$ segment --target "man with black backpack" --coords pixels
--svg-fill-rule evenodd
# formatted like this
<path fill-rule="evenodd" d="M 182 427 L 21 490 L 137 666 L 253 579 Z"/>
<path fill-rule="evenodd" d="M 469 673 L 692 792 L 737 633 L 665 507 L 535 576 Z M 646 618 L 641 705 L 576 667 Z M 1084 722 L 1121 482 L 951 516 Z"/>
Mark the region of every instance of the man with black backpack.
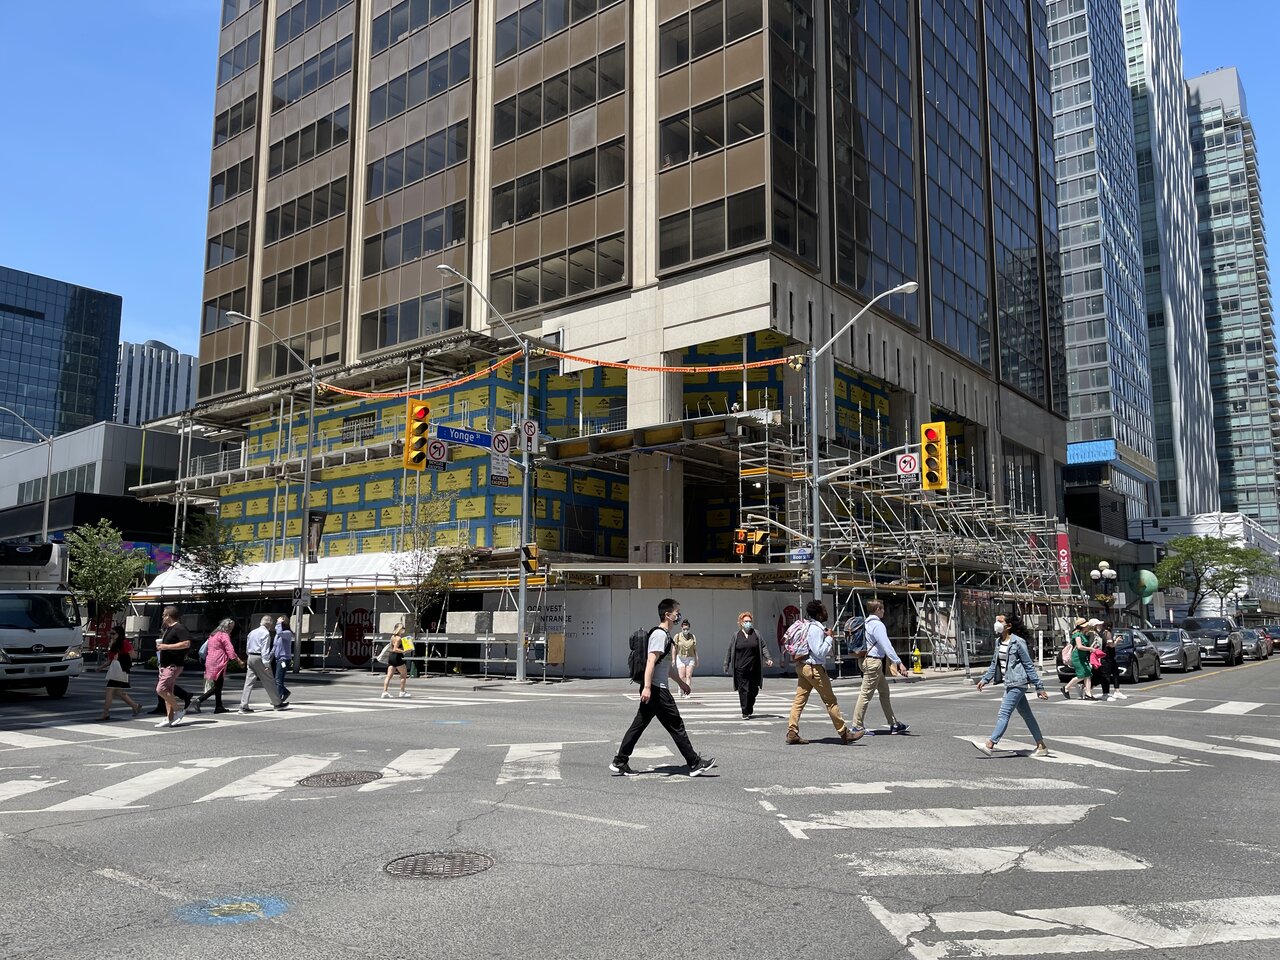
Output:
<path fill-rule="evenodd" d="M 668 678 L 675 681 L 686 694 L 690 689 L 675 670 L 671 654 L 674 644 L 670 635 L 680 619 L 679 603 L 667 597 L 658 604 L 660 623 L 646 631 L 637 631 L 631 638 L 629 664 L 632 680 L 641 685 L 640 704 L 636 715 L 623 738 L 619 750 L 609 768 L 613 774 L 623 776 L 639 775 L 629 767 L 629 758 L 645 729 L 655 717 L 671 736 L 688 765 L 688 777 L 701 776 L 716 765 L 714 758 L 701 758 L 692 747 L 677 706 L 667 687 Z"/>

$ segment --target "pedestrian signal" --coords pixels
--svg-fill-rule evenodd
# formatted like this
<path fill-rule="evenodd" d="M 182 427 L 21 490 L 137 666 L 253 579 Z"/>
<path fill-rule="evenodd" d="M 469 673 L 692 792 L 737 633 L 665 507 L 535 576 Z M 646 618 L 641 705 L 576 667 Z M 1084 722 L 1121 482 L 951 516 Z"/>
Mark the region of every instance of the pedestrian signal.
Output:
<path fill-rule="evenodd" d="M 928 491 L 946 490 L 948 486 L 946 423 L 941 421 L 922 424 L 920 430 L 921 454 L 921 489 Z"/>
<path fill-rule="evenodd" d="M 539 548 L 537 544 L 529 543 L 531 544 L 524 544 L 521 549 L 521 561 L 523 570 L 527 574 L 537 574 L 539 565 Z"/>
<path fill-rule="evenodd" d="M 406 428 L 403 453 L 403 463 L 407 469 L 422 471 L 426 469 L 427 459 L 428 433 L 430 422 L 430 406 L 425 402 L 410 400 L 407 406 Z"/>
<path fill-rule="evenodd" d="M 741 557 L 752 557 L 759 558 L 763 553 L 767 544 L 768 531 L 746 528 L 737 528 L 735 531 L 733 555 Z"/>

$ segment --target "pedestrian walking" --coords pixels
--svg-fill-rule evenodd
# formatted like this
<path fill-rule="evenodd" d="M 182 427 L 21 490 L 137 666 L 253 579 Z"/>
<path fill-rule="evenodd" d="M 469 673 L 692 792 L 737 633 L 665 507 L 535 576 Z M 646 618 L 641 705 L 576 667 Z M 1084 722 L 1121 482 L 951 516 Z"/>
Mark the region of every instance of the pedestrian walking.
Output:
<path fill-rule="evenodd" d="M 176 694 L 177 681 L 183 671 L 191 640 L 189 633 L 179 620 L 179 609 L 173 605 L 164 607 L 162 622 L 164 628 L 161 639 L 156 646 L 158 657 L 159 675 L 155 691 L 165 706 L 166 719 L 157 724 L 158 727 L 172 727 L 181 723 L 185 715 L 186 704 L 180 710 L 177 706 L 179 698 Z M 184 699 L 190 703 L 190 694 Z"/>
<path fill-rule="evenodd" d="M 280 701 L 287 704 L 290 696 L 290 691 L 286 685 L 287 674 L 292 664 L 293 643 L 294 637 L 287 617 L 281 616 L 276 623 L 276 629 L 272 649 L 272 654 L 274 666 L 274 676 Z"/>
<path fill-rule="evenodd" d="M 752 719 L 756 698 L 762 686 L 763 666 L 773 665 L 763 638 L 755 629 L 751 611 L 742 611 L 738 617 L 738 628 L 730 642 L 724 661 L 724 673 L 732 673 L 734 690 L 738 693 L 743 720 Z"/>
<path fill-rule="evenodd" d="M 881 707 L 888 722 L 890 734 L 906 734 L 910 726 L 898 721 L 892 708 L 887 674 L 892 671 L 902 677 L 907 677 L 907 669 L 895 651 L 882 618 L 884 609 L 883 601 L 872 599 L 865 604 L 866 616 L 864 622 L 867 652 L 861 663 L 863 677 L 855 709 L 853 729 L 858 732 L 865 732 L 864 719 L 873 694 L 878 694 Z"/>
<path fill-rule="evenodd" d="M 103 721 L 111 721 L 110 712 L 114 699 L 118 698 L 131 708 L 134 718 L 141 713 L 142 707 L 129 696 L 133 648 L 125 636 L 122 628 L 114 624 L 111 629 L 107 657 L 98 670 L 107 672 L 106 685 L 102 715 L 99 719 Z"/>
<path fill-rule="evenodd" d="M 1074 677 L 1060 689 L 1064 698 L 1070 699 L 1070 692 L 1078 683 L 1084 686 L 1083 699 L 1092 699 L 1092 669 L 1089 663 L 1090 649 L 1086 632 L 1089 621 L 1083 618 L 1077 618 L 1068 642 L 1069 652 L 1066 662 L 1074 672 Z"/>
<path fill-rule="evenodd" d="M 1109 620 L 1103 622 L 1099 630 L 1103 643 L 1103 652 L 1104 656 L 1103 669 L 1112 689 L 1109 699 L 1113 701 L 1127 699 L 1127 695 L 1120 690 L 1120 679 L 1116 649 L 1116 639 L 1113 624 Z"/>
<path fill-rule="evenodd" d="M 640 701 L 635 717 L 624 735 L 618 751 L 609 767 L 613 774 L 623 776 L 637 776 L 629 765 L 629 759 L 643 733 L 655 717 L 672 738 L 687 763 L 687 776 L 700 777 L 717 765 L 713 757 L 703 758 L 694 750 L 675 701 L 668 690 L 668 679 L 675 681 L 687 693 L 689 685 L 679 676 L 671 657 L 673 645 L 671 634 L 680 619 L 679 604 L 674 599 L 664 598 L 658 605 L 659 623 L 648 631 L 645 666 L 641 684 Z"/>
<path fill-rule="evenodd" d="M 392 679 L 398 672 L 400 679 L 399 698 L 407 698 L 411 696 L 407 691 L 408 668 L 405 656 L 413 656 L 415 649 L 413 641 L 404 635 L 404 624 L 398 624 L 394 627 L 388 647 L 388 666 L 381 698 L 391 698 L 389 687 Z"/>
<path fill-rule="evenodd" d="M 1018 614 L 998 615 L 993 628 L 999 643 L 995 657 L 976 687 L 980 693 L 988 683 L 1004 683 L 1005 690 L 993 732 L 984 745 L 977 745 L 980 751 L 990 756 L 1005 733 L 1012 713 L 1016 710 L 1022 718 L 1036 743 L 1035 757 L 1045 757 L 1050 754 L 1028 700 L 1027 687 L 1033 685 L 1040 700 L 1048 700 L 1048 695 L 1029 653 L 1025 637 L 1028 631 Z"/>
<path fill-rule="evenodd" d="M 690 696 L 694 669 L 698 666 L 697 643 L 696 636 L 692 633 L 690 621 L 686 619 L 681 623 L 681 630 L 676 639 L 676 660 L 678 673 L 689 691 L 682 690 L 681 695 L 685 697 Z"/>
<path fill-rule="evenodd" d="M 1090 649 L 1089 656 L 1089 663 L 1091 671 L 1091 680 L 1095 689 L 1100 685 L 1102 689 L 1102 699 L 1107 700 L 1112 700 L 1110 676 L 1106 669 L 1105 642 L 1101 631 L 1102 621 L 1096 619 L 1086 622 L 1097 626 L 1086 627 L 1086 634 Z"/>
<path fill-rule="evenodd" d="M 799 720 L 812 691 L 817 691 L 837 732 L 845 744 L 861 739 L 864 733 L 850 728 L 844 721 L 825 666 L 833 647 L 832 637 L 823 625 L 829 616 L 823 601 L 814 599 L 807 603 L 802 627 L 793 626 L 788 629 L 788 636 L 801 631 L 802 643 L 792 648 L 800 651 L 798 655 L 790 650 L 797 674 L 797 689 L 790 713 L 785 743 L 792 745 L 803 745 L 809 742 L 799 736 Z"/>
<path fill-rule="evenodd" d="M 204 647 L 205 655 L 204 691 L 192 700 L 189 709 L 198 714 L 203 703 L 213 696 L 215 703 L 214 714 L 230 712 L 224 705 L 222 697 L 227 666 L 232 660 L 242 667 L 247 666 L 237 655 L 231 638 L 236 626 L 235 621 L 229 617 L 221 621 L 216 629 L 209 637 Z"/>
<path fill-rule="evenodd" d="M 250 705 L 253 689 L 258 683 L 262 684 L 274 709 L 279 710 L 288 709 L 279 696 L 270 664 L 273 639 L 271 630 L 273 619 L 269 614 L 261 618 L 259 627 L 251 631 L 246 640 L 246 674 L 240 702 L 239 713 L 246 714 L 254 712 Z"/>

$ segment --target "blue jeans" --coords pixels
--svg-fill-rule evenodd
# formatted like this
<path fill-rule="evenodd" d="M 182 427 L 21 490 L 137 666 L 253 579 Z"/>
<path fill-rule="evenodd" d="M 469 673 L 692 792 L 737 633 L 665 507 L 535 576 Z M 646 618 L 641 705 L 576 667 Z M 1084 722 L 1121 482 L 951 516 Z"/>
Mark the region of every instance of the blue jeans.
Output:
<path fill-rule="evenodd" d="M 990 738 L 992 745 L 997 744 L 1005 732 L 1012 714 L 1015 709 L 1023 718 L 1034 741 L 1039 744 L 1042 740 L 1042 734 L 1028 701 L 1028 692 L 1026 687 L 1013 687 L 1006 689 L 999 711 L 996 726 Z"/>
<path fill-rule="evenodd" d="M 290 692 L 286 686 L 285 681 L 291 662 L 289 659 L 276 659 L 274 666 L 274 675 L 277 687 L 279 698 L 283 701 L 289 698 Z"/>

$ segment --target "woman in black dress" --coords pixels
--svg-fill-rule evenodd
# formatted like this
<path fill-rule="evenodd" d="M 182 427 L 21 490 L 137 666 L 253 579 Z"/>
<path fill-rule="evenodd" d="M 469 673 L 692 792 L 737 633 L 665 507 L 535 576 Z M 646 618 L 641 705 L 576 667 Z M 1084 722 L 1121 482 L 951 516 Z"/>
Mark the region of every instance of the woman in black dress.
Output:
<path fill-rule="evenodd" d="M 773 666 L 761 635 L 754 629 L 753 616 L 748 610 L 738 616 L 738 628 L 727 650 L 724 666 L 725 673 L 732 671 L 734 688 L 739 696 L 743 720 L 751 719 L 757 695 L 762 685 L 763 665 Z"/>
<path fill-rule="evenodd" d="M 97 669 L 108 672 L 102 716 L 98 719 L 105 721 L 111 720 L 110 711 L 114 699 L 118 697 L 131 708 L 135 718 L 141 711 L 141 706 L 129 696 L 130 680 L 133 649 L 120 626 L 116 625 L 111 628 L 110 641 L 106 659 Z"/>

